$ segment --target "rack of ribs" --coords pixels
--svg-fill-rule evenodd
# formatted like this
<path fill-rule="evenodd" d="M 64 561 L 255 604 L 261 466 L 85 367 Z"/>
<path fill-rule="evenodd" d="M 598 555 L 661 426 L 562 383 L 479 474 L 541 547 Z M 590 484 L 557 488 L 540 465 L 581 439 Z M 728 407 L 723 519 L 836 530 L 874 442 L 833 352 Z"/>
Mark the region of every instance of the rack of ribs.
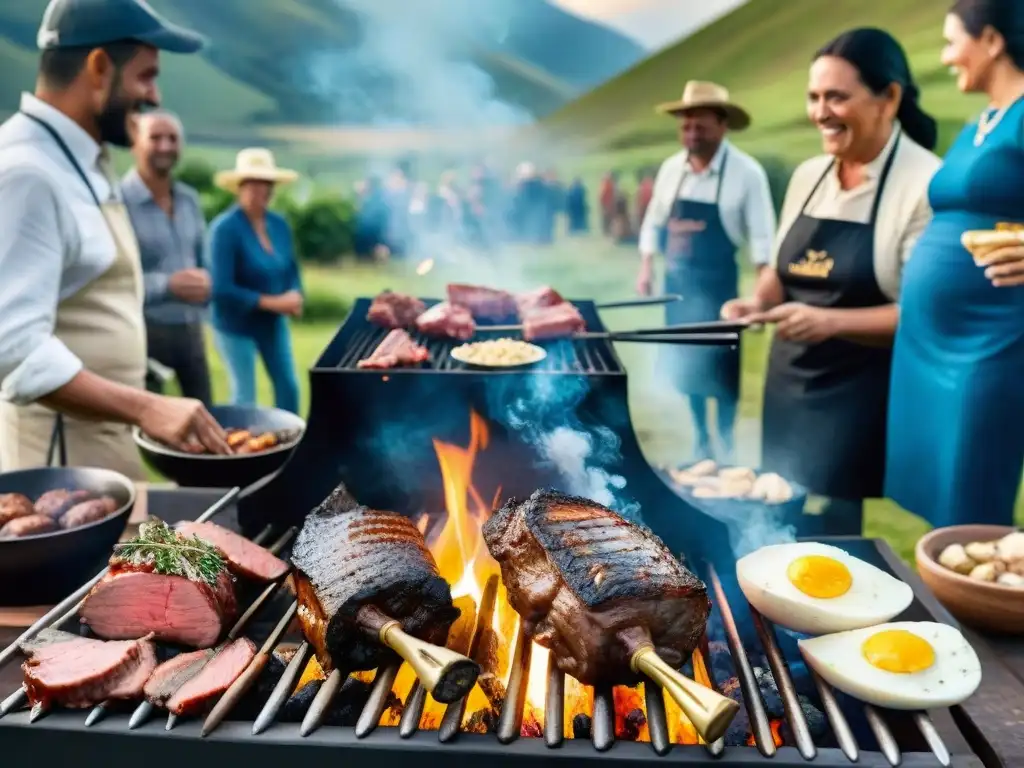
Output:
<path fill-rule="evenodd" d="M 369 358 L 358 361 L 357 367 L 361 369 L 388 369 L 405 366 L 413 366 L 428 361 L 430 356 L 427 349 L 418 345 L 404 329 L 394 329 L 386 336 L 371 354 Z"/>
<path fill-rule="evenodd" d="M 467 694 L 477 679 L 480 667 L 473 661 L 444 647 L 450 628 L 461 612 L 453 605 L 450 588 L 442 578 L 419 530 L 409 519 L 399 514 L 371 510 L 357 504 L 340 485 L 306 520 L 293 548 L 299 621 L 322 666 L 345 673 L 377 668 L 396 659 L 395 653 L 411 665 L 424 686 L 438 702 L 449 703 Z"/>
<path fill-rule="evenodd" d="M 510 602 L 522 619 L 524 630 L 535 642 L 550 649 L 558 669 L 585 684 L 633 685 L 645 676 L 662 686 L 676 701 L 708 743 L 722 736 L 738 710 L 737 703 L 684 677 L 676 670 L 685 662 L 703 637 L 711 606 L 705 584 L 687 570 L 652 532 L 589 500 L 550 491 L 538 491 L 525 501 L 510 499 L 482 528 L 488 550 L 499 564 Z"/>

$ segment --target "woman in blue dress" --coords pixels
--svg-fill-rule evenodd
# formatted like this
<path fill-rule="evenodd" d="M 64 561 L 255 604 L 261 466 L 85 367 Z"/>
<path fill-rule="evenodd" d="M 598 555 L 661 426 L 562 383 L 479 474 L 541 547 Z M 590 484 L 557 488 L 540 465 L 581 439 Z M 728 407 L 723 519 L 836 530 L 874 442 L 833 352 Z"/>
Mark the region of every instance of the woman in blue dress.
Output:
<path fill-rule="evenodd" d="M 900 322 L 895 343 L 888 426 L 886 496 L 937 526 L 965 523 L 1011 524 L 1024 461 L 1024 247 L 1001 249 L 979 267 L 961 244 L 962 233 L 1024 224 L 1024 0 L 959 0 L 946 18 L 943 63 L 956 70 L 960 91 L 986 93 L 990 107 L 956 139 L 928 191 L 935 214 L 904 270 Z"/>

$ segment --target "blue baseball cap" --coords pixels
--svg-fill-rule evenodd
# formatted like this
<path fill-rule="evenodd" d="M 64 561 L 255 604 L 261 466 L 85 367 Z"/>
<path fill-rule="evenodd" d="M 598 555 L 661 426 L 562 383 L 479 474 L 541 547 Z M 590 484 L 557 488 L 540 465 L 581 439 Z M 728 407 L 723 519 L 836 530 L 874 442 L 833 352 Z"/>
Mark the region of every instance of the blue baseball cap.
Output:
<path fill-rule="evenodd" d="M 202 48 L 206 41 L 201 35 L 167 21 L 152 9 L 145 0 L 51 0 L 45 12 L 37 37 L 37 47 L 42 50 L 82 47 L 98 47 L 119 41 L 136 41 L 165 51 L 177 53 L 194 53 Z"/>

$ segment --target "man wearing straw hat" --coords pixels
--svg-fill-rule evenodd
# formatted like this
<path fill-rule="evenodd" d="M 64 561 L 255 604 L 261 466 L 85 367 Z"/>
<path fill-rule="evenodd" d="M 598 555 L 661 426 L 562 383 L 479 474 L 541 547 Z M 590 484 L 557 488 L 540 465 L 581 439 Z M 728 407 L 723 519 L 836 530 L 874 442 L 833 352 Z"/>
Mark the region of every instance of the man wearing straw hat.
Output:
<path fill-rule="evenodd" d="M 41 466 L 49 461 L 113 469 L 140 481 L 146 478 L 131 433 L 131 424 L 175 448 L 203 447 L 216 453 L 228 453 L 224 432 L 199 401 L 161 396 L 145 391 L 146 347 L 140 251 L 117 182 L 112 174 L 106 145 L 129 146 L 130 125 L 144 107 L 158 104 L 159 50 L 190 54 L 202 48 L 202 37 L 167 22 L 140 0 L 50 0 L 37 37 L 41 55 L 35 93 L 22 95 L 20 110 L 0 127 L 0 454 L 4 470 Z"/>
<path fill-rule="evenodd" d="M 681 100 L 658 105 L 657 112 L 677 118 L 683 150 L 667 159 L 660 167 L 639 237 L 641 264 L 636 287 L 643 296 L 651 294 L 654 256 L 660 252 L 665 256 L 664 292 L 682 295 L 684 300 L 667 305 L 666 318 L 668 325 L 719 320 L 721 305 L 738 295 L 739 270 L 736 250 L 745 244 L 758 270 L 770 263 L 776 220 L 767 175 L 758 162 L 726 140 L 727 131 L 742 131 L 750 125 L 749 113 L 731 101 L 727 89 L 711 82 L 692 81 L 686 84 Z M 739 395 L 740 350 L 723 347 L 691 347 L 671 345 L 659 351 L 659 371 L 671 381 L 677 390 L 688 396 L 696 434 L 695 460 L 714 457 L 707 417 L 707 399 L 716 399 L 718 433 L 722 450 L 718 458 L 729 462 L 734 448 L 733 432 Z"/>

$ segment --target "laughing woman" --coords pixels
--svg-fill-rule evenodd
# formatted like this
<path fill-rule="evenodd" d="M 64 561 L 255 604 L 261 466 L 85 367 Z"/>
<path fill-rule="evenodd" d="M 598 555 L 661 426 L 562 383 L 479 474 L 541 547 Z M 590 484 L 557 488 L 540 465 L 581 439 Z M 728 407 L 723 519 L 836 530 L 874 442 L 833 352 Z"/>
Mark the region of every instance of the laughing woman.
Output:
<path fill-rule="evenodd" d="M 1024 460 L 1024 247 L 1005 248 L 991 256 L 986 265 L 978 267 L 960 242 L 963 232 L 1024 224 L 1024 0 L 959 0 L 946 18 L 943 63 L 957 70 L 960 91 L 986 94 L 989 105 L 977 122 L 967 126 L 952 145 L 928 192 L 936 215 L 919 242 L 904 277 L 900 328 L 896 338 L 889 420 L 886 494 L 906 509 L 928 519 L 935 527 L 961 523 L 1011 524 Z"/>
<path fill-rule="evenodd" d="M 886 420 L 892 350 L 903 264 L 931 215 L 926 196 L 927 185 L 940 162 L 930 151 L 936 142 L 936 123 L 921 109 L 904 50 L 889 34 L 877 29 L 857 29 L 841 35 L 818 52 L 810 71 L 807 113 L 821 132 L 825 154 L 805 162 L 794 172 L 784 201 L 776 243 L 775 268 L 762 270 L 752 298 L 729 301 L 722 309 L 723 318 L 775 324 L 775 334 L 770 353 L 763 408 L 762 469 L 784 475 L 830 501 L 824 513 L 795 521 L 799 535 L 861 534 L 864 498 L 881 497 L 884 477 Z"/>

